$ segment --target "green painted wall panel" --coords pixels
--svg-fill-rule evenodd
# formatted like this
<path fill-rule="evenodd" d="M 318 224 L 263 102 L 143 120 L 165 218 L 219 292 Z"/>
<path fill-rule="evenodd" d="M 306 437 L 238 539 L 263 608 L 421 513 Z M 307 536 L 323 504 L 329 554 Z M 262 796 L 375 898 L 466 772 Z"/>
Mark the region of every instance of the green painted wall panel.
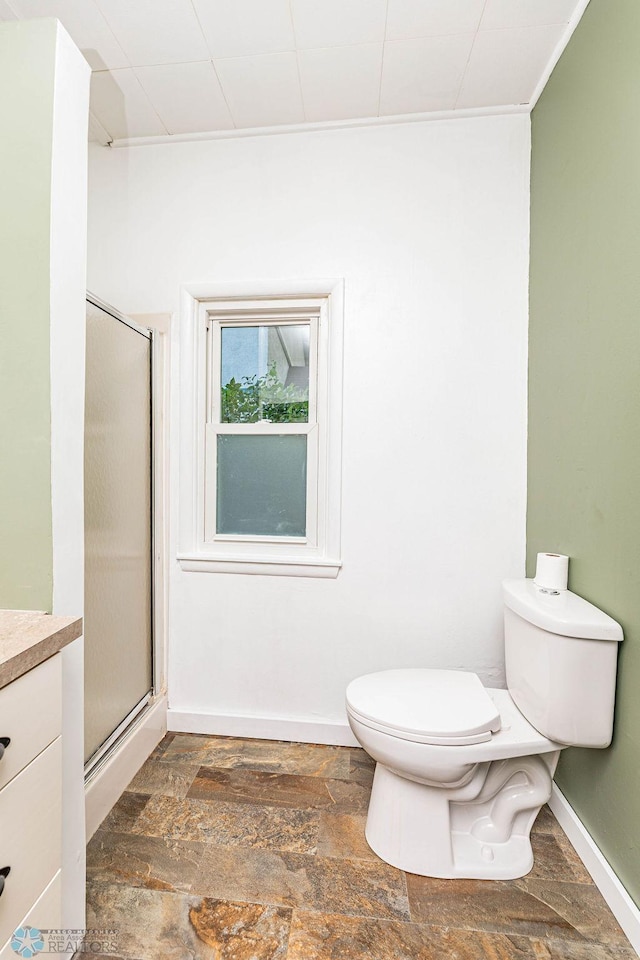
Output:
<path fill-rule="evenodd" d="M 0 211 L 0 457 L 0 607 L 52 609 L 52 531 L 51 526 L 49 325 L 51 169 L 56 23 L 52 20 L 23 23 L 0 23 Z"/>
<path fill-rule="evenodd" d="M 563 753 L 557 777 L 559 785 L 636 902 L 640 903 L 640 540 L 640 3 L 636 0 L 592 0 L 532 115 L 532 156 L 527 573 L 533 575 L 537 551 L 554 550 L 570 555 L 570 588 L 599 606 L 622 623 L 626 636 L 620 652 L 614 745 L 606 751 L 570 749 Z"/>

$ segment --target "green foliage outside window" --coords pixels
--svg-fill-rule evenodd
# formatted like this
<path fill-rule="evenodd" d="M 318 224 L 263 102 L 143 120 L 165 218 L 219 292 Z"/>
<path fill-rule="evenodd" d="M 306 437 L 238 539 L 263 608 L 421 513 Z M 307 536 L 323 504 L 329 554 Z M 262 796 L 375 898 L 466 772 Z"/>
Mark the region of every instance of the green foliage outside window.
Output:
<path fill-rule="evenodd" d="M 233 378 L 221 389 L 221 421 L 227 423 L 254 423 L 262 420 L 274 423 L 308 423 L 308 399 L 300 389 L 294 386 L 286 386 L 278 377 L 274 363 L 264 375 L 243 376 L 239 382 Z"/>

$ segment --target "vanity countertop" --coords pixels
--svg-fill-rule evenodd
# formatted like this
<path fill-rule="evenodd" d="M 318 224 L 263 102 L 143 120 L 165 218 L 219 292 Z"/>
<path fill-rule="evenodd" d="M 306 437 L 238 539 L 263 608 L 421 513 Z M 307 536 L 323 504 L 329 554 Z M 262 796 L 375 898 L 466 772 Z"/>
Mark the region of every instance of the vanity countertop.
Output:
<path fill-rule="evenodd" d="M 0 610 L 0 688 L 5 686 L 55 654 L 82 634 L 83 622 L 81 618 L 55 616 L 40 612 L 32 611 Z"/>

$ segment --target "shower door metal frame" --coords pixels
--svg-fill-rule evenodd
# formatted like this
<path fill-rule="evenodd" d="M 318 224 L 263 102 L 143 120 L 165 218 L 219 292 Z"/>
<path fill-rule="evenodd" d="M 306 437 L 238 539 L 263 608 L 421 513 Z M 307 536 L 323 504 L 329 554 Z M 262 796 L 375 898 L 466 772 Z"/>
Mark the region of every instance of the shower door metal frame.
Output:
<path fill-rule="evenodd" d="M 96 774 L 109 759 L 119 744 L 138 720 L 142 718 L 148 708 L 152 705 L 158 689 L 156 642 L 155 547 L 156 541 L 155 488 L 155 475 L 156 461 L 154 419 L 155 360 L 154 351 L 155 339 L 153 330 L 142 326 L 87 290 L 86 301 L 150 341 L 149 385 L 150 408 L 149 425 L 150 451 L 150 475 L 149 480 L 150 502 L 150 548 L 149 559 L 150 581 L 150 643 L 151 665 L 151 688 L 123 719 L 85 764 L 85 784 Z"/>

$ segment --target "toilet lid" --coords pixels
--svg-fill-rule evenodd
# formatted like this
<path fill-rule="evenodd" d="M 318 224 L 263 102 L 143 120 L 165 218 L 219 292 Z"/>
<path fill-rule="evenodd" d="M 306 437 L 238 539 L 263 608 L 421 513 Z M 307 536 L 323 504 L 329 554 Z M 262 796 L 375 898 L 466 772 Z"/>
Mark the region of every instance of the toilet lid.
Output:
<path fill-rule="evenodd" d="M 367 725 L 401 738 L 427 743 L 453 745 L 487 741 L 501 726 L 499 711 L 476 674 L 464 671 L 421 669 L 399 669 L 370 674 L 354 680 L 347 688 L 347 706 L 352 715 Z"/>

